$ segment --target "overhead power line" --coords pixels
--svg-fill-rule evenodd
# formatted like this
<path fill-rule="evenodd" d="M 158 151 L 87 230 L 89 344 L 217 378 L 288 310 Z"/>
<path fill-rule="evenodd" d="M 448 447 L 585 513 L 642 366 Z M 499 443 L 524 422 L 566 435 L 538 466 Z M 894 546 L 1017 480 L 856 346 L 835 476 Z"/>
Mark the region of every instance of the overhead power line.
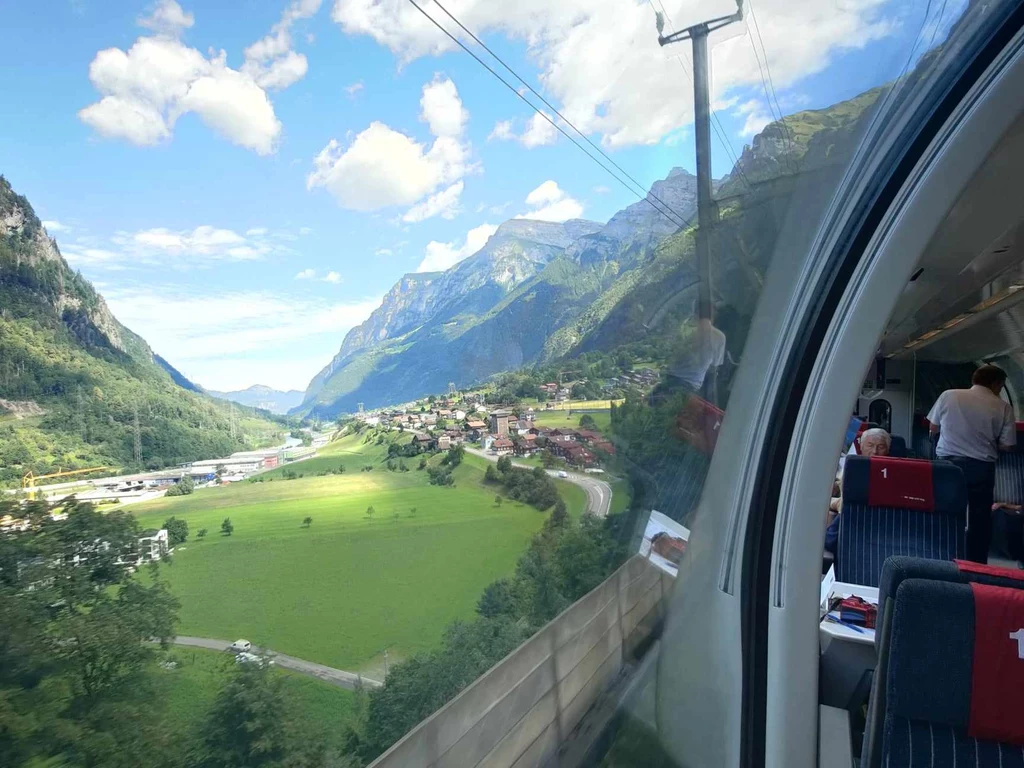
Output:
<path fill-rule="evenodd" d="M 538 98 L 562 120 L 568 125 L 595 150 L 635 185 L 646 196 L 648 195 L 677 216 L 682 218 L 680 214 L 661 198 L 649 191 L 609 156 L 584 133 L 580 130 L 527 81 L 523 78 L 497 54 L 492 50 L 457 18 L 438 0 L 433 0 L 434 4 L 509 72 L 525 87 Z"/>
<path fill-rule="evenodd" d="M 737 171 L 740 177 L 747 187 L 753 189 L 739 164 L 739 157 L 728 138 L 728 134 L 715 109 L 711 109 L 712 126 L 727 156 L 732 164 L 733 169 Z M 657 0 L 662 15 L 668 22 L 674 32 L 675 25 L 664 6 L 662 0 Z M 675 57 L 689 80 L 693 81 L 692 75 L 681 56 L 677 54 Z M 656 16 L 658 12 L 654 7 L 653 0 L 647 0 Z"/>
<path fill-rule="evenodd" d="M 524 95 L 483 60 L 473 51 L 428 13 L 414 0 L 407 1 L 444 34 L 470 55 L 521 100 L 528 105 L 543 118 L 624 187 L 633 194 L 650 205 L 677 227 L 682 228 L 686 226 L 687 222 L 682 216 L 669 207 L 661 208 L 646 194 L 640 194 L 626 181 L 605 165 L 547 114 L 527 99 Z"/>
<path fill-rule="evenodd" d="M 768 97 L 767 88 L 765 92 L 769 102 L 769 108 L 771 108 L 771 98 L 774 98 L 776 110 L 778 111 L 779 119 L 789 145 L 790 154 L 794 153 L 795 145 L 789 127 L 786 123 L 776 93 L 771 73 L 767 52 L 761 35 L 752 1 L 748 0 L 747 4 L 753 26 L 761 46 L 768 83 L 772 96 Z M 753 40 L 750 35 L 748 27 L 748 36 L 753 47 Z M 789 165 L 789 160 L 787 155 L 787 165 Z"/>

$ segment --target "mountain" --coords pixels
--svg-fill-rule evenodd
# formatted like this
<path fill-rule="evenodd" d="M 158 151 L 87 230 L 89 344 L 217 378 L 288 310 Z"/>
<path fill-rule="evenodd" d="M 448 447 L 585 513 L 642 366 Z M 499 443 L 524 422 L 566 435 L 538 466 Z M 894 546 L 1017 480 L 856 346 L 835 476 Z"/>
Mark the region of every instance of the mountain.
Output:
<path fill-rule="evenodd" d="M 480 251 L 443 273 L 405 275 L 366 322 L 349 332 L 333 360 L 311 382 L 296 412 L 331 417 L 341 413 L 403 401 L 445 389 L 450 381 L 460 386 L 475 384 L 498 372 L 552 362 L 586 352 L 607 352 L 623 345 L 638 345 L 641 357 L 665 354 L 681 324 L 692 315 L 697 275 L 691 226 L 696 207 L 696 179 L 678 167 L 653 184 L 647 200 L 631 204 L 602 225 L 579 221 L 555 224 L 517 219 L 504 223 Z M 717 323 L 731 336 L 742 339 L 757 299 L 783 215 L 798 184 L 819 189 L 822 200 L 831 197 L 831 167 L 844 163 L 882 91 L 876 89 L 825 109 L 800 112 L 766 126 L 744 149 L 734 170 L 714 186 L 721 220 L 710 232 L 716 267 L 716 302 L 723 306 Z"/>
<path fill-rule="evenodd" d="M 445 388 L 450 380 L 461 386 L 474 383 L 495 373 L 556 356 L 572 345 L 592 324 L 577 325 L 588 309 L 626 273 L 644 262 L 653 245 L 678 228 L 677 220 L 687 221 L 695 214 L 696 177 L 681 169 L 674 169 L 666 179 L 656 182 L 651 192 L 679 214 L 669 218 L 652 205 L 641 201 L 617 213 L 606 225 L 577 219 L 559 223 L 514 219 L 502 224 L 481 250 L 444 272 L 406 275 L 394 286 L 368 320 L 347 334 L 336 357 L 310 383 L 298 412 L 327 417 L 355 409 L 361 401 L 367 408 L 408 399 Z"/>
<path fill-rule="evenodd" d="M 121 324 L 89 282 L 68 266 L 26 199 L 14 192 L 7 180 L 0 175 L 0 485 L 16 484 L 28 470 L 38 475 L 54 471 L 103 465 L 158 468 L 196 459 L 223 456 L 241 448 L 266 443 L 279 435 L 282 427 L 248 410 L 236 409 L 195 391 L 196 387 L 153 353 L 144 340 Z"/>
<path fill-rule="evenodd" d="M 302 403 L 304 392 L 299 390 L 280 391 L 264 385 L 254 385 L 244 390 L 228 392 L 207 390 L 208 394 L 219 399 L 232 401 L 244 405 L 265 410 L 277 414 L 283 414 Z"/>

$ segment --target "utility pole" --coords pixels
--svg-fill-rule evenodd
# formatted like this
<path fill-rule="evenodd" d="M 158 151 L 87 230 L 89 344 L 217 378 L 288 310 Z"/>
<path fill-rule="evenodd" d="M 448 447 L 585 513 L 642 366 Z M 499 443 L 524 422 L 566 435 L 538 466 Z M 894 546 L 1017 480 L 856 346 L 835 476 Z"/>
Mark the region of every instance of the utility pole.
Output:
<path fill-rule="evenodd" d="M 698 225 L 695 244 L 699 279 L 698 292 L 698 322 L 707 321 L 713 328 L 714 320 L 712 291 L 713 281 L 710 248 L 710 230 L 718 220 L 718 211 L 712 198 L 710 122 L 710 98 L 709 94 L 710 72 L 707 43 L 708 35 L 713 31 L 743 19 L 742 0 L 737 0 L 737 13 L 706 21 L 664 36 L 664 18 L 661 12 L 657 14 L 658 43 L 662 46 L 685 40 L 692 40 L 694 103 L 694 128 L 696 160 Z M 717 401 L 716 373 L 713 364 L 705 375 L 704 394 L 713 404 Z"/>

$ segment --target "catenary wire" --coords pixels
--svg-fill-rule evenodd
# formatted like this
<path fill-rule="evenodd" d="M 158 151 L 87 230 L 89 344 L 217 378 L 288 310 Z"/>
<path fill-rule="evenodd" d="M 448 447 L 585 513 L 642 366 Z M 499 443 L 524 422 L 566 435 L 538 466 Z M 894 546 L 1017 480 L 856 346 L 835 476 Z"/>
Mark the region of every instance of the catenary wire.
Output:
<path fill-rule="evenodd" d="M 585 147 L 546 114 L 527 99 L 520 92 L 428 13 L 414 0 L 407 1 L 450 39 L 471 56 L 509 89 L 514 94 L 533 109 L 617 181 L 633 194 L 647 203 L 677 227 L 684 228 L 688 223 L 671 209 L 666 210 L 658 207 L 647 195 L 641 195 L 613 171 L 602 163 L 598 158 L 587 151 Z"/>
<path fill-rule="evenodd" d="M 683 217 L 667 203 L 652 192 L 646 191 L 645 187 L 610 157 L 556 108 L 540 93 L 469 29 L 438 0 L 433 0 L 434 4 L 469 36 L 495 59 L 525 87 L 538 98 L 597 152 L 635 185 L 639 189 L 657 201 L 663 206 L 674 213 L 678 218 Z"/>

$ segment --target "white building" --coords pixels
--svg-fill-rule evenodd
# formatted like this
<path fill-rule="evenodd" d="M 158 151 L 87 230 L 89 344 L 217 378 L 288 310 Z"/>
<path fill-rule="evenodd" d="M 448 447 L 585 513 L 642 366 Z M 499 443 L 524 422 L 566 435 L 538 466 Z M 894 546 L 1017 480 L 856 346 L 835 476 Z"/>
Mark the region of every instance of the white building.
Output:
<path fill-rule="evenodd" d="M 148 562 L 159 560 L 169 552 L 169 544 L 168 531 L 164 528 L 146 535 L 140 536 L 138 542 L 139 562 Z"/>

